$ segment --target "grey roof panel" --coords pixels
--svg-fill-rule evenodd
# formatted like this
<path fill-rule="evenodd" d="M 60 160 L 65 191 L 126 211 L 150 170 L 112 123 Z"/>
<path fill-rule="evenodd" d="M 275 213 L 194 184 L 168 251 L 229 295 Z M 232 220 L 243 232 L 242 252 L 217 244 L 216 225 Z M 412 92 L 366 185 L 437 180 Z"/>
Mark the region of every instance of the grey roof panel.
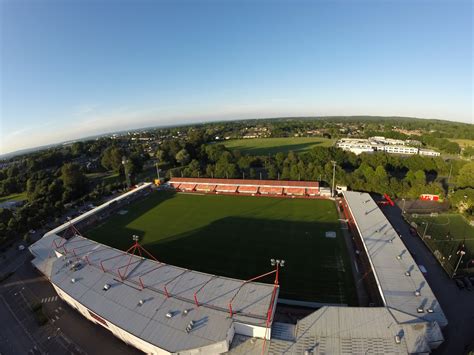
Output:
<path fill-rule="evenodd" d="M 366 193 L 346 191 L 343 193 L 368 255 L 384 304 L 391 309 L 399 322 L 410 322 L 423 320 L 428 321 L 436 321 L 442 326 L 447 325 L 447 320 L 437 300 L 423 274 L 395 230 L 370 195 Z M 423 314 L 416 311 L 419 307 L 423 308 Z M 430 307 L 434 313 L 426 312 Z M 419 296 L 414 295 L 416 291 L 420 292 Z M 408 271 L 410 276 L 404 275 Z"/>
<path fill-rule="evenodd" d="M 50 234 L 31 247 L 51 265 L 51 270 L 47 275 L 56 286 L 90 310 L 109 322 L 154 345 L 172 352 L 212 345 L 225 341 L 234 321 L 265 326 L 267 314 L 272 298 L 274 285 L 244 281 L 211 275 L 165 264 L 138 256 L 125 253 L 121 251 L 89 240 L 77 235 L 66 241 L 58 241 L 54 252 L 52 240 L 58 237 Z M 229 300 L 235 295 L 233 309 L 236 314 L 231 318 L 228 309 Z M 191 319 L 195 322 L 194 328 L 188 334 L 185 330 Z M 196 291 L 200 307 L 195 306 L 194 297 Z M 164 290 L 165 283 L 170 296 L 168 298 Z M 170 312 L 174 315 L 170 318 L 165 315 Z M 111 287 L 104 291 L 105 283 Z M 184 315 L 184 310 L 189 310 L 188 314 Z M 73 268 L 79 262 L 79 267 Z M 141 281 L 145 287 L 141 288 Z"/>

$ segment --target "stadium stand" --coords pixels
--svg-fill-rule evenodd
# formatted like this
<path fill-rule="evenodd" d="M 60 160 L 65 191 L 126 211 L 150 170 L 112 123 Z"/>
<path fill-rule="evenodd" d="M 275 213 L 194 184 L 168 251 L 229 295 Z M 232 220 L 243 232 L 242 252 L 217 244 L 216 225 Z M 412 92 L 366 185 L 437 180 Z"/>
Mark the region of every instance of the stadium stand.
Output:
<path fill-rule="evenodd" d="M 208 185 L 198 184 L 196 187 L 196 191 L 203 192 L 213 192 L 215 190 L 216 186 L 217 185 Z"/>
<path fill-rule="evenodd" d="M 242 185 L 238 187 L 237 192 L 240 193 L 254 194 L 258 193 L 259 189 L 259 187 L 258 186 L 246 185 Z"/>
<path fill-rule="evenodd" d="M 196 183 L 183 183 L 178 187 L 181 189 L 187 191 L 194 191 L 197 185 Z"/>
<path fill-rule="evenodd" d="M 306 189 L 302 188 L 285 188 L 284 190 L 284 194 L 289 196 L 294 195 L 301 196 L 306 194 Z"/>
<path fill-rule="evenodd" d="M 171 178 L 169 185 L 179 191 L 188 192 L 196 190 L 202 192 L 211 193 L 246 194 L 285 197 L 319 197 L 321 196 L 318 182 L 310 181 L 291 181 L 273 180 L 219 179 L 197 178 Z"/>
<path fill-rule="evenodd" d="M 217 192 L 232 193 L 236 193 L 238 186 L 236 185 L 216 185 L 215 191 Z"/>
<path fill-rule="evenodd" d="M 283 191 L 283 188 L 279 187 L 271 187 L 261 186 L 259 192 L 262 194 L 278 195 L 282 195 Z"/>

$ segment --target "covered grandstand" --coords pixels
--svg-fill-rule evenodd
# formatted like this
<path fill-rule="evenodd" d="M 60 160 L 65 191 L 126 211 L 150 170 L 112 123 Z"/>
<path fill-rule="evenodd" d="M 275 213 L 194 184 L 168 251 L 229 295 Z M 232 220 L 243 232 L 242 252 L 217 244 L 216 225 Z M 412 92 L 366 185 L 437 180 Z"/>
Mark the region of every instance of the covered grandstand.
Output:
<path fill-rule="evenodd" d="M 74 226 L 116 204 L 124 201 L 129 195 L 123 195 L 51 231 L 29 248 L 33 256 L 33 265 L 49 279 L 59 296 L 88 319 L 110 331 L 122 340 L 147 353 L 160 354 L 222 353 L 229 350 L 234 334 L 269 339 L 279 289 L 278 285 L 232 279 L 186 269 L 159 262 L 136 242 L 130 249 L 124 252 L 82 237 Z M 134 191 L 136 193 L 150 186 L 146 185 Z"/>
<path fill-rule="evenodd" d="M 283 197 L 316 197 L 321 196 L 321 190 L 317 181 L 294 181 L 272 180 L 230 179 L 187 178 L 172 177 L 168 184 L 179 191 L 186 192 L 219 193 L 250 195 L 274 196 Z"/>

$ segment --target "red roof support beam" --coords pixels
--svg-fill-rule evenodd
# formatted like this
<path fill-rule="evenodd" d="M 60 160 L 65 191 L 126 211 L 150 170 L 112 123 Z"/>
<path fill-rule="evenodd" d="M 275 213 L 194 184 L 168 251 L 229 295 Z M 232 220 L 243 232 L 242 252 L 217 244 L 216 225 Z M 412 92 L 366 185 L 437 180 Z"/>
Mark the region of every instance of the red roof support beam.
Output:
<path fill-rule="evenodd" d="M 167 297 L 170 297 L 170 295 L 167 289 L 167 285 L 168 285 L 179 277 L 186 273 L 192 271 L 188 269 L 186 269 L 181 273 L 177 275 L 165 283 L 164 286 L 165 293 Z"/>
<path fill-rule="evenodd" d="M 142 289 L 145 288 L 143 281 L 141 278 L 141 277 L 150 273 L 166 265 L 167 264 L 161 263 L 160 264 L 160 265 L 156 267 L 152 268 L 144 273 L 140 275 L 139 276 L 139 281 L 142 286 Z"/>
<path fill-rule="evenodd" d="M 197 294 L 211 281 L 217 277 L 216 275 L 212 275 L 214 276 L 208 279 L 198 290 L 194 292 L 194 300 L 197 307 L 199 307 L 199 303 L 197 298 Z"/>
<path fill-rule="evenodd" d="M 278 263 L 276 269 L 261 275 L 255 277 L 250 279 L 243 282 L 229 302 L 229 308 L 230 314 L 232 317 L 233 313 L 232 308 L 232 303 L 243 286 L 248 283 L 264 277 L 274 273 L 278 274 Z M 274 283 L 277 284 L 278 280 L 277 276 Z"/>
<path fill-rule="evenodd" d="M 100 261 L 100 265 L 104 273 L 105 272 L 106 272 L 105 268 L 103 264 L 106 261 L 108 261 L 118 257 L 121 257 L 127 254 L 131 249 L 135 248 L 135 244 L 131 247 L 125 252 L 111 257 Z"/>

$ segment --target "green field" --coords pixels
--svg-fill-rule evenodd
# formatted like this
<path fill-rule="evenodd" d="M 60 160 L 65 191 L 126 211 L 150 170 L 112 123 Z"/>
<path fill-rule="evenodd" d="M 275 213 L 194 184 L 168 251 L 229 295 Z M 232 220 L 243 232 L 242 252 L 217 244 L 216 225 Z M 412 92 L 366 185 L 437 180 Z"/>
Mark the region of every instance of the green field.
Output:
<path fill-rule="evenodd" d="M 449 140 L 457 143 L 463 148 L 471 146 L 474 147 L 474 140 L 466 139 L 449 139 Z"/>
<path fill-rule="evenodd" d="M 474 227 L 470 225 L 461 215 L 455 214 L 441 214 L 435 217 L 431 217 L 427 215 L 419 215 L 415 219 L 412 215 L 409 219 L 417 224 L 417 229 L 420 235 L 423 236 L 427 222 L 426 236 L 424 240 L 441 263 L 450 276 L 452 274 L 460 257 L 456 253 L 460 245 L 465 239 L 466 253 L 462 259 L 458 269 L 457 274 L 474 273 L 474 267 L 467 268 L 468 264 L 474 257 Z"/>
<path fill-rule="evenodd" d="M 161 191 L 153 193 L 143 200 L 126 207 L 126 215 L 115 214 L 104 223 L 85 233 L 89 238 L 126 250 L 132 243 L 132 234 L 141 236 L 141 244 L 161 261 L 175 265 L 224 276 L 246 279 L 270 271 L 270 258 L 286 259 L 287 264 L 282 271 L 280 280 L 282 297 L 321 302 L 356 304 L 356 296 L 345 244 L 340 230 L 336 208 L 331 200 L 282 199 L 265 197 L 179 194 Z M 336 239 L 325 238 L 325 231 L 334 231 L 338 234 Z M 263 282 L 273 282 L 270 276 Z"/>
<path fill-rule="evenodd" d="M 27 198 L 26 190 L 25 192 L 12 194 L 7 196 L 0 197 L 0 203 L 2 203 L 12 201 L 17 201 L 26 200 Z"/>
<path fill-rule="evenodd" d="M 267 138 L 245 139 L 231 140 L 224 143 L 227 148 L 234 150 L 240 150 L 242 153 L 252 155 L 262 155 L 275 154 L 279 152 L 288 153 L 289 151 L 298 152 L 306 151 L 318 146 L 325 147 L 333 146 L 335 142 L 335 139 L 330 139 L 318 137 L 291 137 L 287 138 Z"/>

